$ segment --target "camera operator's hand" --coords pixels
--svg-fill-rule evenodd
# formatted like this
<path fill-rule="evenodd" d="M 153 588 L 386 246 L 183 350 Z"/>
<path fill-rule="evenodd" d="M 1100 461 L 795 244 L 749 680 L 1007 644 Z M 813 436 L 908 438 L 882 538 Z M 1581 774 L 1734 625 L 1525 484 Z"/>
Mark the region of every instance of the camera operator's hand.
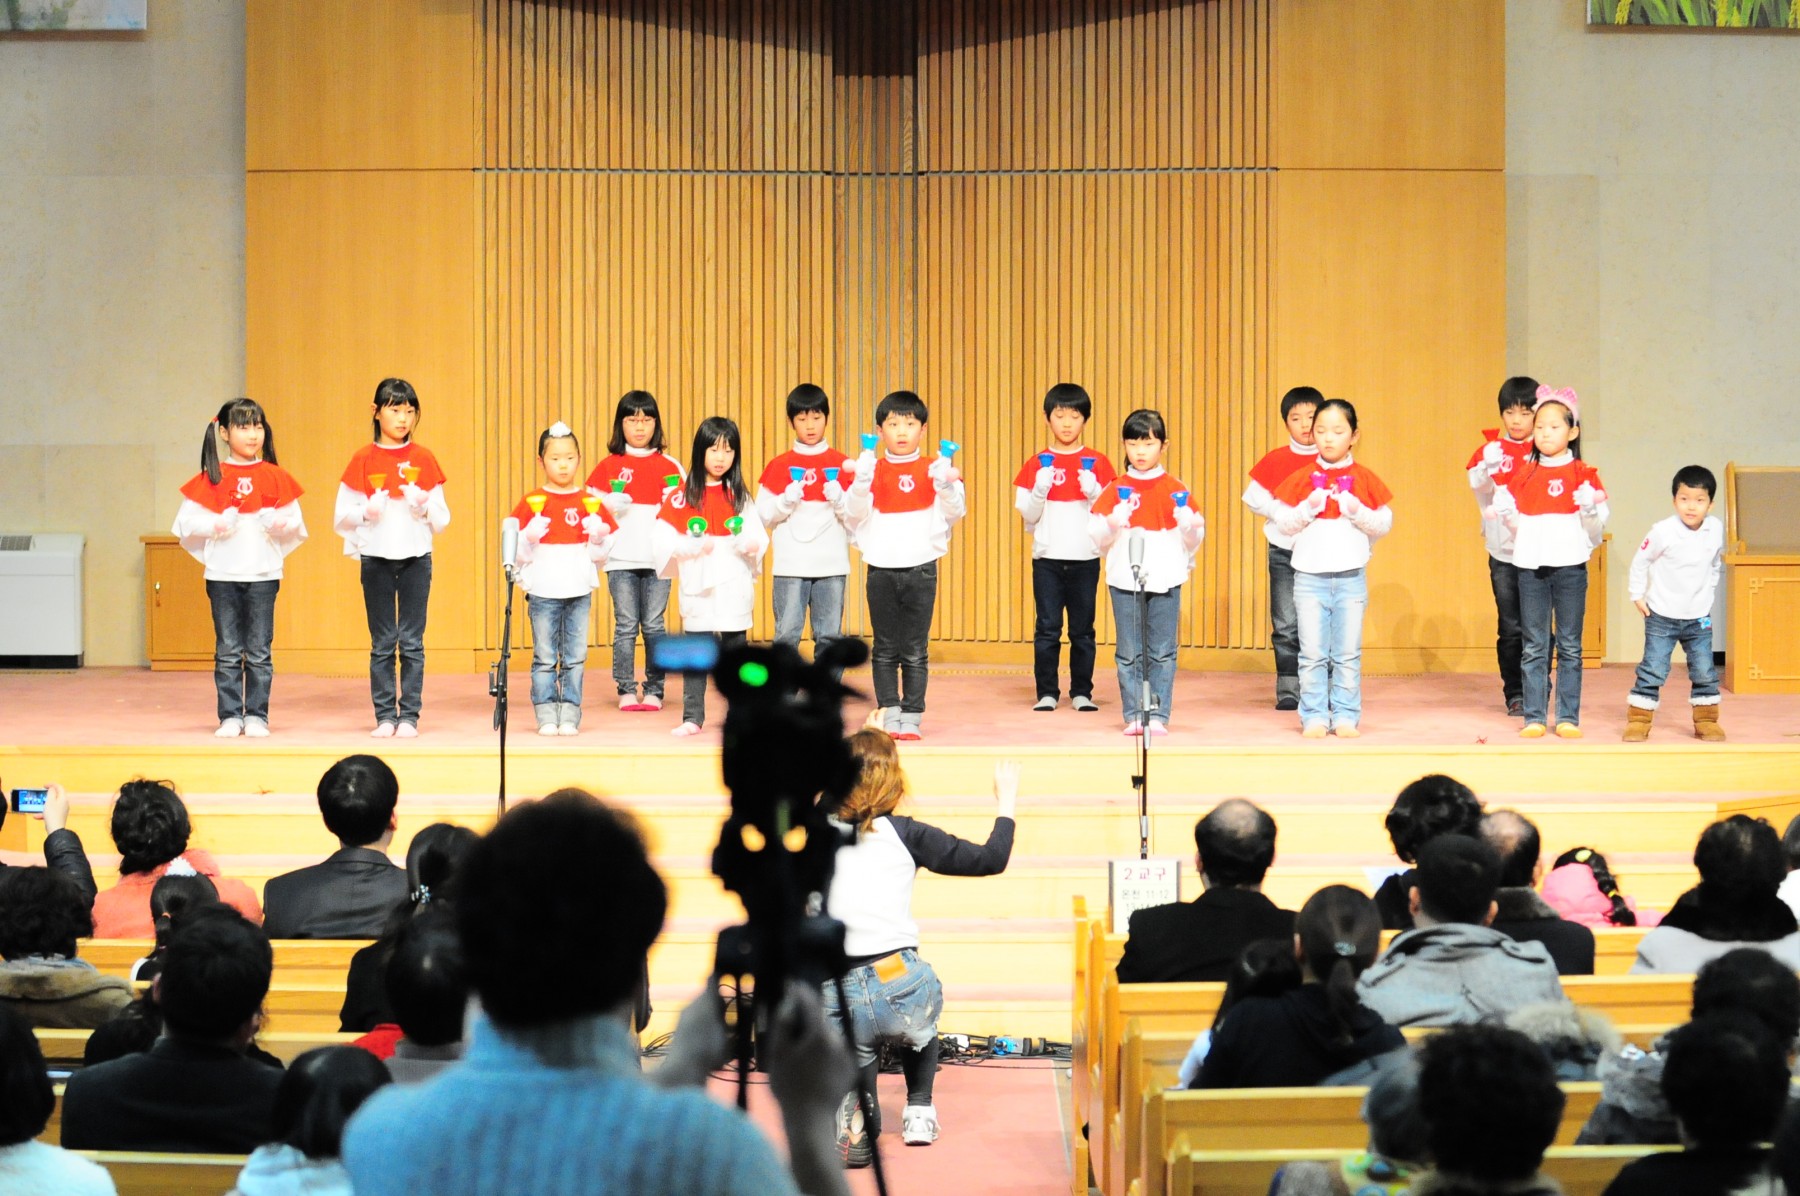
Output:
<path fill-rule="evenodd" d="M 996 763 L 994 771 L 994 794 L 998 804 L 997 817 L 1011 818 L 1015 816 L 1016 801 L 1021 768 L 1018 762 L 1011 760 L 1003 760 Z"/>
<path fill-rule="evenodd" d="M 886 712 L 884 708 L 878 705 L 870 711 L 863 724 L 863 729 L 886 730 L 885 719 Z"/>
<path fill-rule="evenodd" d="M 793 1178 L 799 1190 L 812 1196 L 836 1196 L 849 1193 L 835 1141 L 835 1117 L 838 1106 L 855 1081 L 855 1069 L 840 1032 L 825 1019 L 818 990 L 793 982 L 775 1011 L 767 1041 L 770 1087 L 782 1111 Z"/>
<path fill-rule="evenodd" d="M 70 804 L 66 794 L 60 785 L 52 783 L 46 786 L 47 791 L 41 816 L 47 835 L 56 831 L 66 829 L 69 816 Z"/>
<path fill-rule="evenodd" d="M 703 1086 L 711 1073 L 725 1066 L 731 1059 L 731 1043 L 724 1019 L 724 1005 L 715 984 L 709 983 L 682 1012 L 671 1040 L 665 1060 L 650 1076 L 651 1081 L 662 1087 Z"/>

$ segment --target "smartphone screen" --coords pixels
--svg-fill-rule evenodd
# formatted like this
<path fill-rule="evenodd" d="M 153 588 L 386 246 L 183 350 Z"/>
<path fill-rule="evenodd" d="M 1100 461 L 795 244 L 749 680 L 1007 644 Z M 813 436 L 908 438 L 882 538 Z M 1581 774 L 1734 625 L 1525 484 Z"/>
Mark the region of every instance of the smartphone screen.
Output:
<path fill-rule="evenodd" d="M 42 813 L 47 796 L 47 788 L 14 788 L 11 793 L 11 807 L 14 811 L 22 813 Z"/>

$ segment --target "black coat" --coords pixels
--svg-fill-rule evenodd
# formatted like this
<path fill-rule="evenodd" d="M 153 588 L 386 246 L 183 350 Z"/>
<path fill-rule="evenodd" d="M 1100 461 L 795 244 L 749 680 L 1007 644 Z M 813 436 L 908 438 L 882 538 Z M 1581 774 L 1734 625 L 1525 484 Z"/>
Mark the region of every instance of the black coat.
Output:
<path fill-rule="evenodd" d="M 271 939 L 323 938 L 377 938 L 396 909 L 408 900 L 408 885 L 405 870 L 394 865 L 383 853 L 366 847 L 342 848 L 320 863 L 272 878 L 264 890 L 264 928 Z"/>
<path fill-rule="evenodd" d="M 1358 1004 L 1350 1020 L 1350 1042 L 1339 1042 L 1330 1016 L 1325 987 L 1315 982 L 1273 997 L 1250 997 L 1234 1005 L 1214 1033 L 1203 1066 L 1192 1087 L 1201 1088 L 1309 1087 L 1346 1068 L 1406 1046 L 1402 1033 L 1371 1010 Z"/>
<path fill-rule="evenodd" d="M 1497 890 L 1495 897 L 1498 912 L 1490 927 L 1518 941 L 1538 942 L 1547 949 L 1560 975 L 1593 975 L 1595 966 L 1595 940 L 1591 928 L 1563 919 L 1530 887 L 1507 887 Z"/>
<path fill-rule="evenodd" d="M 195 1044 L 164 1036 L 145 1053 L 129 1055 L 76 1072 L 66 1084 L 60 1144 L 70 1149 L 246 1154 L 272 1139 L 272 1112 L 283 1071 L 224 1047 Z"/>
<path fill-rule="evenodd" d="M 65 829 L 59 829 L 48 834 L 44 842 L 45 863 L 51 870 L 64 873 L 76 882 L 90 905 L 97 894 L 97 886 L 91 865 L 86 856 L 81 841 L 75 832 Z M 0 860 L 0 872 L 9 866 Z"/>
<path fill-rule="evenodd" d="M 1243 948 L 1255 940 L 1292 938 L 1295 913 L 1278 908 L 1261 893 L 1235 888 L 1211 888 L 1192 902 L 1167 904 L 1138 911 L 1130 916 L 1128 941 L 1116 970 L 1120 983 L 1185 982 L 1225 981 Z"/>

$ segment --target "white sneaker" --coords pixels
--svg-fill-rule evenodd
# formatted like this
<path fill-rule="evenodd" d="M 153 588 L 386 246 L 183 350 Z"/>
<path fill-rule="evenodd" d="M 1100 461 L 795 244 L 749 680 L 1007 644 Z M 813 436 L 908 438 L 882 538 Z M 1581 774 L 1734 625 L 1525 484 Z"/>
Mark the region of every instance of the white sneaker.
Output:
<path fill-rule="evenodd" d="M 243 733 L 246 737 L 269 737 L 270 729 L 266 720 L 251 715 L 244 720 Z"/>
<path fill-rule="evenodd" d="M 907 1105 L 903 1113 L 902 1134 L 903 1144 L 910 1146 L 931 1145 L 939 1137 L 940 1128 L 934 1105 L 928 1106 Z"/>
<path fill-rule="evenodd" d="M 559 733 L 558 725 L 553 722 L 542 723 L 538 728 L 538 735 L 545 737 L 556 737 Z"/>
<path fill-rule="evenodd" d="M 662 695 L 646 694 L 641 698 L 638 710 L 650 712 L 659 711 L 663 706 L 663 699 Z"/>
<path fill-rule="evenodd" d="M 395 723 L 384 721 L 378 724 L 371 733 L 371 738 L 390 738 L 396 735 Z"/>
<path fill-rule="evenodd" d="M 244 723 L 242 719 L 236 718 L 227 718 L 221 722 L 218 728 L 215 732 L 215 736 L 219 738 L 231 738 L 240 736 L 244 730 Z"/>
<path fill-rule="evenodd" d="M 558 725 L 556 733 L 561 736 L 568 737 L 572 737 L 579 734 L 579 729 L 577 725 L 572 723 L 562 723 Z"/>
<path fill-rule="evenodd" d="M 416 738 L 419 733 L 415 723 L 408 722 L 401 722 L 397 727 L 394 735 L 398 738 Z"/>
<path fill-rule="evenodd" d="M 671 735 L 678 737 L 688 737 L 700 734 L 703 728 L 695 723 L 685 721 L 677 727 L 671 730 Z"/>

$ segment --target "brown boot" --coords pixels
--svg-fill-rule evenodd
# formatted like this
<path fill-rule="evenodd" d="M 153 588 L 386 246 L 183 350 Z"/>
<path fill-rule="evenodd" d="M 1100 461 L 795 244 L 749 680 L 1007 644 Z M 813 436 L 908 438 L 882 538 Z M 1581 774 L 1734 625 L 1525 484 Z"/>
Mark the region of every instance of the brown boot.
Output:
<path fill-rule="evenodd" d="M 1650 735 L 1654 713 L 1652 709 L 1632 705 L 1628 707 L 1628 722 L 1622 737 L 1622 741 L 1634 743 L 1646 741 Z"/>
<path fill-rule="evenodd" d="M 1704 741 L 1713 742 L 1723 742 L 1728 737 L 1718 723 L 1720 707 L 1717 703 L 1692 706 L 1695 732 L 1696 737 Z"/>

